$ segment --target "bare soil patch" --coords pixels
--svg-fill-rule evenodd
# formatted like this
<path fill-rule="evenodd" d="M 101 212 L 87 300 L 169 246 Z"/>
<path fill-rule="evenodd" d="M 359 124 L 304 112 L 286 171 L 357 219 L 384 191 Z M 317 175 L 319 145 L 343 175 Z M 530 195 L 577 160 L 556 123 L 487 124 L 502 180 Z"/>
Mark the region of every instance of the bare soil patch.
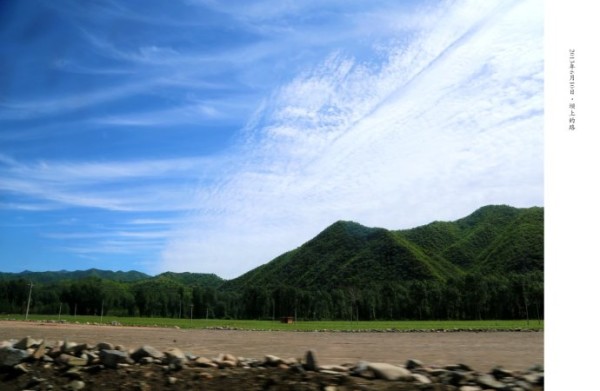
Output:
<path fill-rule="evenodd" d="M 199 355 L 211 357 L 223 353 L 231 353 L 238 356 L 258 358 L 271 354 L 281 357 L 300 357 L 308 350 L 312 349 L 318 352 L 319 359 L 322 364 L 333 364 L 352 363 L 360 360 L 401 364 L 411 357 L 430 365 L 444 365 L 462 362 L 479 371 L 485 372 L 496 366 L 517 370 L 524 370 L 535 364 L 543 364 L 544 332 L 488 332 L 424 333 L 356 333 L 312 332 L 280 332 L 221 330 L 190 330 L 163 328 L 55 324 L 11 321 L 0 321 L 0 340 L 19 339 L 25 336 L 44 339 L 49 342 L 66 339 L 80 343 L 106 341 L 132 348 L 148 344 L 162 351 L 174 347 Z"/>

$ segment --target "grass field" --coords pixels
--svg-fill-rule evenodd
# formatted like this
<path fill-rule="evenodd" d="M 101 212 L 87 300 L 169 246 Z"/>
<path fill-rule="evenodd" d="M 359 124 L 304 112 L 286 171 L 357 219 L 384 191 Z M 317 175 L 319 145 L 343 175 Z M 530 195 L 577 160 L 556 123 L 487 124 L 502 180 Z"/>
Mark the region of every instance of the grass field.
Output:
<path fill-rule="evenodd" d="M 351 331 L 372 330 L 376 331 L 409 330 L 511 330 L 521 329 L 543 330 L 544 322 L 536 320 L 494 320 L 472 321 L 340 321 L 301 321 L 291 324 L 283 324 L 278 321 L 262 320 L 183 319 L 127 317 L 101 316 L 62 316 L 60 320 L 70 323 L 110 324 L 114 322 L 127 326 L 166 327 L 193 328 L 201 329 L 206 328 L 230 328 L 250 330 L 297 331 L 315 331 L 319 330 L 342 331 Z M 29 315 L 29 321 L 58 321 L 59 316 L 37 315 Z M 0 320 L 25 320 L 25 315 L 1 315 Z"/>

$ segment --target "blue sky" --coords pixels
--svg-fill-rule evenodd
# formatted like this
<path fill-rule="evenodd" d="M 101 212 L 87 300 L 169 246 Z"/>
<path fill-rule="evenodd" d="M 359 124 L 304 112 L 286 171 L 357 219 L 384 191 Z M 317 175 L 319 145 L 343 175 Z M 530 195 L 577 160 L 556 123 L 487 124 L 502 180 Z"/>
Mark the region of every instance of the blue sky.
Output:
<path fill-rule="evenodd" d="M 152 274 L 167 271 L 211 272 L 231 279 L 303 243 L 340 218 L 392 229 L 408 228 L 438 220 L 455 220 L 486 204 L 507 204 L 519 207 L 544 206 L 543 120 L 544 116 L 543 2 L 539 0 L 513 1 L 372 1 L 248 1 L 185 0 L 177 1 L 25 1 L 0 3 L 0 271 L 83 269 L 139 270 Z"/>

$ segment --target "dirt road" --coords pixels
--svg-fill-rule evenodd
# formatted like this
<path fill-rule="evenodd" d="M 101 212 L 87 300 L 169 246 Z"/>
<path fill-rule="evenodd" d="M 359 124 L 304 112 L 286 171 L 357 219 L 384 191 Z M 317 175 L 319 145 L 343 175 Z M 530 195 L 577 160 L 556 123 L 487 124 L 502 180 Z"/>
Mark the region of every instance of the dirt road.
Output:
<path fill-rule="evenodd" d="M 49 343 L 67 338 L 71 341 L 93 343 L 105 341 L 134 348 L 147 344 L 159 349 L 177 347 L 187 352 L 209 357 L 224 353 L 231 353 L 237 356 L 261 358 L 267 353 L 283 357 L 302 357 L 308 349 L 316 350 L 321 364 L 331 364 L 354 363 L 361 360 L 402 364 L 409 358 L 416 358 L 429 365 L 445 365 L 451 363 L 464 363 L 476 370 L 487 371 L 497 365 L 516 370 L 524 370 L 535 364 L 543 364 L 543 332 L 419 333 L 341 333 L 319 332 L 279 332 L 212 330 L 188 330 L 161 328 L 52 324 L 10 321 L 0 321 L 0 340 L 17 339 L 27 336 L 46 339 Z"/>

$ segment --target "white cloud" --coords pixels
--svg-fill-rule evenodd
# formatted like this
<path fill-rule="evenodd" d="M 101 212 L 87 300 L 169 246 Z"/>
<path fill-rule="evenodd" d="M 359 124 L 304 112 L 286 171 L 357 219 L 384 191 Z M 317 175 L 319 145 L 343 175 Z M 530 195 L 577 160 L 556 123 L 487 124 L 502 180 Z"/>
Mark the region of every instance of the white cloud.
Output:
<path fill-rule="evenodd" d="M 439 219 L 457 219 L 485 204 L 505 203 L 520 207 L 543 204 L 542 120 L 543 106 L 543 13 L 541 1 L 517 3 L 460 3 L 436 10 L 436 24 L 428 20 L 410 42 L 401 42 L 387 48 L 387 60 L 379 64 L 368 63 L 335 53 L 319 68 L 306 72 L 278 90 L 255 120 L 256 128 L 249 130 L 246 142 L 250 143 L 228 175 L 217 187 L 198 190 L 196 222 L 183 226 L 165 250 L 160 270 L 190 270 L 216 273 L 224 277 L 234 277 L 302 243 L 337 219 L 354 220 L 367 225 L 394 228 L 407 228 Z"/>
<path fill-rule="evenodd" d="M 0 168 L 0 190 L 9 194 L 15 194 L 37 200 L 32 206 L 75 207 L 97 208 L 115 211 L 179 211 L 190 210 L 195 207 L 193 196 L 193 184 L 204 176 L 212 175 L 220 165 L 227 161 L 226 158 L 184 158 L 122 162 L 66 162 L 42 161 L 35 164 L 22 164 L 7 156 L 0 154 L 0 160 L 5 166 Z M 18 203 L 21 209 L 28 204 Z M 15 206 L 9 202 L 5 207 Z"/>

